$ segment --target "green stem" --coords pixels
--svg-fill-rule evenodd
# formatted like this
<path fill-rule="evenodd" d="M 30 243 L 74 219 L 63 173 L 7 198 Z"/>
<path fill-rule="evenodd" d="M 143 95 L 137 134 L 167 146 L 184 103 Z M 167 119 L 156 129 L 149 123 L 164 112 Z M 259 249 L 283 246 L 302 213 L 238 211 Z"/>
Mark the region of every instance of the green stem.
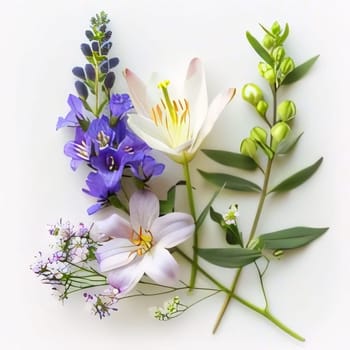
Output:
<path fill-rule="evenodd" d="M 248 246 L 254 238 L 259 220 L 262 212 L 263 207 L 267 194 L 268 185 L 273 161 L 272 159 L 269 159 L 266 167 L 263 186 L 255 217 L 253 223 L 250 233 L 247 245 Z M 213 333 L 215 333 L 219 326 L 225 313 L 234 293 L 236 288 L 243 268 L 241 266 L 237 271 L 232 283 L 231 290 L 230 288 L 231 293 L 227 295 L 223 305 L 219 313 L 216 321 L 213 328 Z"/>
<path fill-rule="evenodd" d="M 294 338 L 300 341 L 305 341 L 305 339 L 297 333 L 295 332 L 285 325 L 267 310 L 259 307 L 250 302 L 243 298 L 235 294 L 230 290 L 224 286 L 214 278 L 198 265 L 197 264 L 198 271 L 204 275 L 208 279 L 212 282 L 220 289 L 227 294 L 232 298 L 236 300 L 245 306 L 256 312 L 269 320 L 285 332 Z M 178 248 L 175 248 L 175 251 L 191 264 L 193 263 L 193 260 Z"/>
<path fill-rule="evenodd" d="M 189 205 L 191 214 L 195 223 L 196 223 L 195 228 L 193 239 L 193 260 L 191 272 L 190 282 L 189 284 L 190 290 L 194 288 L 197 273 L 198 259 L 197 248 L 198 250 L 198 233 L 196 219 L 197 221 L 194 202 L 193 191 L 191 180 L 189 167 L 189 163 L 186 158 L 185 153 L 183 156 L 184 160 L 183 165 L 184 175 L 185 179 Z"/>

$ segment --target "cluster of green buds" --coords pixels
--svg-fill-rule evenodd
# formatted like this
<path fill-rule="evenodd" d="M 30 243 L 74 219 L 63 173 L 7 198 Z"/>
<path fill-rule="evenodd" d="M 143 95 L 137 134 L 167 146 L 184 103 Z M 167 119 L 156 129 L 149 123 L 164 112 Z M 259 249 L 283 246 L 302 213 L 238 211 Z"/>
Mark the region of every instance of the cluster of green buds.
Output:
<path fill-rule="evenodd" d="M 287 55 L 283 45 L 289 34 L 289 27 L 286 23 L 283 32 L 279 23 L 276 20 L 272 25 L 270 29 L 261 26 L 266 33 L 262 41 L 262 46 L 266 49 L 269 56 L 266 56 L 267 60 L 259 63 L 258 68 L 260 75 L 267 80 L 269 84 L 278 87 L 289 73 L 294 70 L 295 66 L 293 59 Z"/>
<path fill-rule="evenodd" d="M 247 38 L 256 51 L 264 60 L 258 64 L 258 70 L 260 74 L 269 84 L 274 100 L 272 113 L 272 117 L 268 116 L 269 105 L 265 98 L 262 90 L 257 84 L 251 83 L 244 85 L 242 92 L 243 99 L 253 106 L 258 115 L 262 118 L 267 125 L 268 129 L 261 127 L 254 127 L 251 131 L 249 136 L 242 141 L 241 146 L 241 153 L 250 157 L 259 165 L 257 152 L 259 147 L 269 159 L 273 159 L 277 151 L 280 144 L 287 138 L 291 131 L 290 122 L 296 115 L 296 107 L 294 102 L 290 100 L 283 101 L 277 105 L 276 96 L 276 92 L 283 82 L 287 75 L 295 69 L 294 61 L 286 55 L 283 45 L 289 34 L 289 28 L 287 23 L 283 31 L 278 22 L 274 22 L 269 30 L 261 26 L 265 33 L 264 37 L 261 45 L 251 34 L 247 33 Z"/>
<path fill-rule="evenodd" d="M 180 313 L 184 312 L 186 308 L 184 309 L 182 304 L 180 302 L 180 297 L 176 296 L 165 302 L 163 307 L 158 307 L 152 308 L 151 312 L 152 312 L 154 318 L 158 320 L 165 321 L 175 317 Z"/>

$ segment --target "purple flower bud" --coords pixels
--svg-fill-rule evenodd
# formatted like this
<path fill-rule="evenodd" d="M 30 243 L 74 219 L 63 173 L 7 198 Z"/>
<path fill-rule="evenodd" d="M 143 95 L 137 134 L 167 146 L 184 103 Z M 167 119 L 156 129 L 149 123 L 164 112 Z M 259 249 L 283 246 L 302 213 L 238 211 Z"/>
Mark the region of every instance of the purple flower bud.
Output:
<path fill-rule="evenodd" d="M 99 30 L 104 33 L 106 30 L 106 24 L 104 24 L 100 26 Z"/>
<path fill-rule="evenodd" d="M 116 58 L 111 58 L 109 61 L 109 68 L 111 69 L 115 67 L 119 64 L 119 58 L 115 57 Z"/>
<path fill-rule="evenodd" d="M 81 45 L 81 50 L 83 54 L 87 57 L 91 57 L 92 56 L 92 52 L 90 46 L 88 44 L 84 43 L 82 44 Z"/>
<path fill-rule="evenodd" d="M 94 81 L 96 77 L 95 70 L 92 64 L 86 64 L 85 66 L 85 70 L 87 78 L 92 81 Z"/>
<path fill-rule="evenodd" d="M 75 87 L 79 96 L 83 99 L 86 100 L 88 96 L 88 90 L 85 84 L 80 81 L 76 81 L 75 83 Z"/>
<path fill-rule="evenodd" d="M 103 40 L 104 42 L 108 41 L 111 37 L 112 35 L 112 31 L 107 31 L 109 32 L 106 32 L 104 37 Z"/>
<path fill-rule="evenodd" d="M 115 73 L 113 72 L 108 72 L 105 79 L 104 84 L 107 89 L 111 89 L 113 87 L 115 80 Z"/>
<path fill-rule="evenodd" d="M 85 74 L 85 73 L 82 67 L 75 67 L 72 69 L 72 73 L 77 77 L 83 80 L 84 80 L 86 79 Z"/>
<path fill-rule="evenodd" d="M 106 60 L 102 62 L 100 66 L 100 69 L 102 73 L 107 73 L 109 69 L 109 64 L 108 60 Z"/>
<path fill-rule="evenodd" d="M 101 54 L 103 55 L 107 55 L 112 46 L 112 43 L 110 42 L 106 42 L 102 45 L 101 50 Z"/>
<path fill-rule="evenodd" d="M 95 52 L 99 52 L 99 43 L 97 41 L 93 41 L 91 45 L 92 46 L 92 50 Z"/>
<path fill-rule="evenodd" d="M 85 33 L 86 37 L 91 41 L 94 39 L 94 35 L 92 31 L 88 30 L 86 30 Z"/>

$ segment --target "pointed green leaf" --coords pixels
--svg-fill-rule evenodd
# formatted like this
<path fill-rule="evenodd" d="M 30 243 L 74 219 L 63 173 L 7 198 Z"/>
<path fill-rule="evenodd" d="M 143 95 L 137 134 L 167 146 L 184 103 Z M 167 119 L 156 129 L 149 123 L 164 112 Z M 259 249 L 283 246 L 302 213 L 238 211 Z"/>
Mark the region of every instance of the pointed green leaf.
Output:
<path fill-rule="evenodd" d="M 320 158 L 320 159 L 310 166 L 300 171 L 289 177 L 273 188 L 273 189 L 269 191 L 269 193 L 276 192 L 282 192 L 291 190 L 297 187 L 303 183 L 311 177 L 317 170 L 321 164 L 323 159 L 323 157 Z"/>
<path fill-rule="evenodd" d="M 226 241 L 228 244 L 235 245 L 237 244 L 243 247 L 243 243 L 241 234 L 240 233 L 237 225 L 230 224 L 232 225 L 227 225 L 226 234 Z"/>
<path fill-rule="evenodd" d="M 179 181 L 168 190 L 167 195 L 167 199 L 165 200 L 161 200 L 159 201 L 160 207 L 160 215 L 164 215 L 166 214 L 174 211 L 175 203 L 175 197 L 176 187 L 179 185 L 184 185 L 187 183 L 184 181 Z"/>
<path fill-rule="evenodd" d="M 212 204 L 218 195 L 225 186 L 225 183 L 222 187 L 215 192 L 205 208 L 203 210 L 199 216 L 196 223 L 196 229 L 198 230 L 199 228 L 203 223 L 210 209 Z"/>
<path fill-rule="evenodd" d="M 225 188 L 238 191 L 249 192 L 260 192 L 261 188 L 257 185 L 249 181 L 242 178 L 222 173 L 211 173 L 198 169 L 199 173 L 208 181 L 216 185 L 222 187 L 225 183 Z"/>
<path fill-rule="evenodd" d="M 238 268 L 249 264 L 253 262 L 262 256 L 261 252 L 259 251 L 246 248 L 240 248 L 225 248 L 203 249 L 198 249 L 197 251 L 199 256 L 211 263 L 222 267 L 233 268 Z"/>
<path fill-rule="evenodd" d="M 281 155 L 285 155 L 289 153 L 296 145 L 302 136 L 303 134 L 303 132 L 298 135 L 289 135 L 285 140 L 281 142 L 277 149 L 276 154 Z"/>
<path fill-rule="evenodd" d="M 328 228 L 297 227 L 292 227 L 294 228 L 290 228 L 270 233 L 264 234 L 258 237 L 264 248 L 271 249 L 291 249 L 300 247 L 308 244 L 326 232 Z"/>
<path fill-rule="evenodd" d="M 279 39 L 279 45 L 282 45 L 287 38 L 289 34 L 289 27 L 288 23 L 286 23 L 283 33 Z"/>
<path fill-rule="evenodd" d="M 210 158 L 218 163 L 228 166 L 242 169 L 247 170 L 254 170 L 258 167 L 253 159 L 245 155 L 238 153 L 231 152 L 218 150 L 207 149 L 203 149 L 202 152 Z"/>
<path fill-rule="evenodd" d="M 247 31 L 246 34 L 247 39 L 250 44 L 259 56 L 267 63 L 272 67 L 274 66 L 274 61 L 272 57 L 270 55 L 265 49 L 258 41 L 258 40 Z"/>
<path fill-rule="evenodd" d="M 210 217 L 213 221 L 217 223 L 221 226 L 221 224 L 223 220 L 223 219 L 222 215 L 218 212 L 216 212 L 211 206 L 210 208 Z"/>
<path fill-rule="evenodd" d="M 291 72 L 286 76 L 281 85 L 286 85 L 291 84 L 299 80 L 305 76 L 308 71 L 309 71 L 316 61 L 318 59 L 319 55 L 317 55 L 308 60 L 302 64 L 298 66 Z"/>

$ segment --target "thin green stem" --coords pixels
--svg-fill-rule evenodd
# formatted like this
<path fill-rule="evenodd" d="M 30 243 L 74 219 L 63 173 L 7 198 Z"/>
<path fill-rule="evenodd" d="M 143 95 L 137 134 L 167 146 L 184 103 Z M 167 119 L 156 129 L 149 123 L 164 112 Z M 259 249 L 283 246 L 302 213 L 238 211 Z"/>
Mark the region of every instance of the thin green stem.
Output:
<path fill-rule="evenodd" d="M 98 117 L 99 103 L 99 67 L 97 62 L 95 60 L 95 85 L 94 83 L 95 91 L 95 113 L 94 113 L 96 117 Z"/>
<path fill-rule="evenodd" d="M 268 311 L 264 308 L 261 308 L 232 292 L 232 291 L 224 286 L 214 278 L 198 265 L 198 271 L 204 275 L 208 279 L 212 282 L 220 289 L 227 294 L 232 298 L 236 300 L 245 306 L 256 312 L 269 320 L 285 332 L 294 338 L 300 341 L 305 341 L 305 339 L 285 325 Z M 192 264 L 194 261 L 178 248 L 175 248 L 175 252 L 181 255 L 187 261 Z"/>
<path fill-rule="evenodd" d="M 195 228 L 193 239 L 193 261 L 192 265 L 190 281 L 189 286 L 190 286 L 190 290 L 194 288 L 197 274 L 198 256 L 197 250 L 198 248 L 198 233 L 196 220 L 197 220 L 194 202 L 193 192 L 193 188 L 192 186 L 189 166 L 189 162 L 187 160 L 185 155 L 183 155 L 184 160 L 183 165 L 184 175 L 185 179 L 189 205 L 191 214 L 195 223 L 196 223 Z"/>
<path fill-rule="evenodd" d="M 262 211 L 263 207 L 267 194 L 268 185 L 270 177 L 273 159 L 269 159 L 266 167 L 263 186 L 255 217 L 253 223 L 250 233 L 247 245 L 248 247 L 255 235 L 257 227 Z M 215 333 L 219 326 L 225 313 L 234 293 L 236 288 L 243 268 L 239 268 L 233 280 L 231 288 L 231 294 L 227 295 L 223 305 L 219 312 L 218 316 L 213 328 L 213 333 Z"/>
<path fill-rule="evenodd" d="M 266 312 L 269 308 L 269 305 L 265 288 L 263 281 L 263 274 L 262 274 L 258 265 L 255 261 L 254 263 L 258 272 L 259 278 L 260 283 L 263 294 L 264 299 L 265 303 L 265 310 Z"/>

